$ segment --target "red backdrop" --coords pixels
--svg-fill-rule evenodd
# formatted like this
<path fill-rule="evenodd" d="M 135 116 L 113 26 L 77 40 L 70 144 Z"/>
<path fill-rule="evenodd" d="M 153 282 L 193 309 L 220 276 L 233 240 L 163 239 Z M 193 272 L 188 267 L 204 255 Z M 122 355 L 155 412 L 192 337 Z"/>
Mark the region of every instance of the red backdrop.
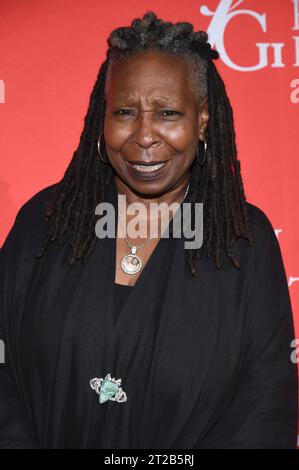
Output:
<path fill-rule="evenodd" d="M 168 21 L 191 21 L 196 29 L 208 30 L 211 42 L 221 54 L 221 59 L 216 62 L 223 77 L 234 109 L 239 156 L 247 199 L 265 212 L 275 228 L 284 258 L 295 320 L 296 336 L 299 338 L 299 263 L 298 234 L 299 228 L 297 204 L 298 196 L 298 179 L 299 57 L 299 0 L 185 0 L 179 3 L 168 0 L 106 0 L 0 0 L 0 66 L 1 192 L 0 202 L 1 216 L 0 244 L 2 244 L 21 205 L 40 189 L 61 179 L 78 143 L 91 91 L 100 65 L 105 58 L 106 39 L 113 28 L 129 24 L 133 18 L 141 16 L 149 9 Z M 299 339 L 295 358 L 299 360 Z"/>

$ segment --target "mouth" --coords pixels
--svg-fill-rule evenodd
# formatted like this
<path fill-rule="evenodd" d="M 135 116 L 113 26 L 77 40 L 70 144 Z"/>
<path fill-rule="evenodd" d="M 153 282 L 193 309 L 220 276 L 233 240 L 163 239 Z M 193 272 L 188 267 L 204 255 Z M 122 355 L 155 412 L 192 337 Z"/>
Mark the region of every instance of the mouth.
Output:
<path fill-rule="evenodd" d="M 133 162 L 127 161 L 127 165 L 131 168 L 135 170 L 136 172 L 144 174 L 149 174 L 156 173 L 160 170 L 166 165 L 167 161 L 159 162 L 156 161 L 148 163 L 142 162 L 144 163 L 138 162 Z"/>

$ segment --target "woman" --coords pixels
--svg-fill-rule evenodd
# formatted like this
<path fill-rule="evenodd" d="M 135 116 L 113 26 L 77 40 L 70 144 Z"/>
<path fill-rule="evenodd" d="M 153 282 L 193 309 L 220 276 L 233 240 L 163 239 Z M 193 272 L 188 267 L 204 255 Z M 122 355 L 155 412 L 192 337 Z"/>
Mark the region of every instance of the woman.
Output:
<path fill-rule="evenodd" d="M 40 191 L 22 207 L 1 251 L 1 334 L 6 346 L 6 363 L 1 366 L 0 441 L 3 448 L 183 448 L 295 448 L 297 429 L 297 370 L 290 358 L 294 329 L 288 287 L 279 245 L 270 221 L 260 209 L 245 200 L 236 147 L 232 111 L 223 82 L 213 62 L 219 54 L 210 48 L 205 31 L 194 32 L 191 24 L 165 22 L 149 11 L 140 19 L 134 19 L 130 27 L 116 29 L 110 34 L 108 51 L 94 87 L 79 146 L 62 180 Z M 204 222 L 202 247 L 185 249 L 184 237 L 174 237 L 172 221 L 168 219 L 170 236 L 123 238 L 129 229 L 122 220 L 118 196 L 126 196 L 126 204 L 143 203 L 148 210 L 151 203 L 191 203 L 193 219 L 195 202 L 203 202 Z M 117 237 L 98 238 L 95 229 L 98 218 L 95 209 L 100 202 L 110 202 L 116 210 Z M 147 225 L 154 221 L 147 212 Z"/>

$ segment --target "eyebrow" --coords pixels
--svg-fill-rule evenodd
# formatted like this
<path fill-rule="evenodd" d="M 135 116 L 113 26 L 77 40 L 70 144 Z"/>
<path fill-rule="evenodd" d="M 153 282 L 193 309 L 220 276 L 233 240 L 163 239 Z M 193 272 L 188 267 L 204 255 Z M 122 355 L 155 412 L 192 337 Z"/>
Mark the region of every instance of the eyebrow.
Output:
<path fill-rule="evenodd" d="M 160 104 L 165 104 L 169 103 L 179 105 L 181 104 L 175 99 L 176 98 L 159 96 L 153 99 L 153 103 Z M 127 104 L 132 103 L 130 104 L 134 104 L 136 103 L 136 99 L 127 95 L 120 95 L 115 99 L 116 103 L 121 103 L 125 102 Z"/>

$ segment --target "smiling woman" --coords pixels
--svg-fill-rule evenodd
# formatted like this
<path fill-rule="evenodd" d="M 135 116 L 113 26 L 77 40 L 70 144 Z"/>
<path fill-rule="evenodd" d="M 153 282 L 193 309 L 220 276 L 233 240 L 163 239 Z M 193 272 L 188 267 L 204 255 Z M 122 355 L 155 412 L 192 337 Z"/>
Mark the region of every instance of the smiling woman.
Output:
<path fill-rule="evenodd" d="M 295 448 L 297 431 L 297 368 L 290 358 L 294 329 L 289 293 L 281 252 L 273 227 L 262 210 L 246 201 L 236 149 L 233 113 L 224 84 L 213 61 L 220 55 L 210 47 L 205 31 L 195 31 L 190 23 L 171 23 L 158 18 L 152 11 L 134 20 L 129 27 L 116 28 L 109 36 L 107 56 L 101 67 L 93 89 L 79 145 L 61 181 L 40 191 L 21 208 L 1 251 L 0 301 L 0 339 L 5 341 L 6 363 L 0 366 L 0 448 L 204 449 L 209 448 Z M 139 235 L 133 238 L 127 231 L 133 218 L 123 225 L 119 196 L 125 196 L 130 210 L 132 202 L 142 205 L 148 226 L 153 222 L 149 212 L 152 203 L 190 205 L 192 224 L 196 219 L 197 204 L 203 204 L 203 241 L 200 248 L 185 249 L 183 236 L 177 238 L 172 221 L 167 219 L 170 237 Z M 96 236 L 97 215 L 96 208 L 101 203 L 114 205 L 113 234 L 101 239 Z"/>
<path fill-rule="evenodd" d="M 199 100 L 192 90 L 192 75 L 187 64 L 177 58 L 158 51 L 149 51 L 131 56 L 114 64 L 106 87 L 106 109 L 104 127 L 105 143 L 110 162 L 116 173 L 115 181 L 119 192 L 127 192 L 129 202 L 135 201 L 134 194 L 139 193 L 145 196 L 164 195 L 163 201 L 170 202 L 178 197 L 187 186 L 190 178 L 190 173 L 199 140 L 203 141 L 208 120 L 207 101 Z"/>

